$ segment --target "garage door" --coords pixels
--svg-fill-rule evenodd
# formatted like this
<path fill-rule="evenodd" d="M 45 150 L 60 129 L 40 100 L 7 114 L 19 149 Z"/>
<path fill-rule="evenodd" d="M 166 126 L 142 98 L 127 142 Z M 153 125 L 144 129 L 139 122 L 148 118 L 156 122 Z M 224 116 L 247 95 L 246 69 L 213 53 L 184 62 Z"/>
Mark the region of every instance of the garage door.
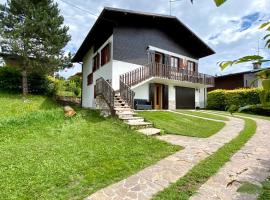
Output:
<path fill-rule="evenodd" d="M 176 87 L 176 107 L 177 109 L 188 108 L 194 109 L 195 107 L 195 89 L 193 88 L 180 87 Z"/>

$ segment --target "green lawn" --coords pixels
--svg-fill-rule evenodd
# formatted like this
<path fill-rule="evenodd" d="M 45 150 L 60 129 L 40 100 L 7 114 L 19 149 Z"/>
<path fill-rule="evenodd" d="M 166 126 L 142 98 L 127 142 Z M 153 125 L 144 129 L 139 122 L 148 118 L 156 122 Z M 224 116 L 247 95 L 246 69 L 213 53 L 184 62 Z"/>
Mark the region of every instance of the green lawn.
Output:
<path fill-rule="evenodd" d="M 261 193 L 258 199 L 259 200 L 269 200 L 270 198 L 270 177 L 262 184 L 263 186 Z"/>
<path fill-rule="evenodd" d="M 224 127 L 225 123 L 206 120 L 194 117 L 190 117 L 188 116 L 170 112 L 160 111 L 145 111 L 143 112 L 139 112 L 139 116 L 145 117 L 144 118 L 148 121 L 153 122 L 154 126 L 163 130 L 168 134 L 175 134 L 196 137 L 201 137 L 203 138 L 208 137 L 216 133 L 221 129 Z"/>
<path fill-rule="evenodd" d="M 100 117 L 96 112 L 87 110 L 79 110 L 76 117 L 70 119 L 63 117 L 63 109 L 47 98 L 39 96 L 31 96 L 25 104 L 19 95 L 11 95 L 0 93 L 0 181 L 0 193 L 1 199 L 82 199 L 97 190 L 131 175 L 180 149 L 180 147 L 170 145 L 154 138 L 145 136 L 129 129 L 127 126 L 115 119 L 105 119 Z"/>
<path fill-rule="evenodd" d="M 182 113 L 187 114 L 194 115 L 196 116 L 208 118 L 218 120 L 226 121 L 230 120 L 226 117 L 216 115 L 204 112 L 196 111 L 180 110 L 178 110 L 176 111 Z"/>
<path fill-rule="evenodd" d="M 203 185 L 211 176 L 215 175 L 218 171 L 225 163 L 229 161 L 231 156 L 243 147 L 244 144 L 252 137 L 256 130 L 256 122 L 250 119 L 245 119 L 245 126 L 239 135 L 228 143 L 227 143 L 216 152 L 200 162 L 200 163 L 194 166 L 185 176 L 181 178 L 175 183 L 171 185 L 171 186 L 160 192 L 152 199 L 157 200 L 187 200 L 193 195 L 194 195 L 201 185 Z"/>

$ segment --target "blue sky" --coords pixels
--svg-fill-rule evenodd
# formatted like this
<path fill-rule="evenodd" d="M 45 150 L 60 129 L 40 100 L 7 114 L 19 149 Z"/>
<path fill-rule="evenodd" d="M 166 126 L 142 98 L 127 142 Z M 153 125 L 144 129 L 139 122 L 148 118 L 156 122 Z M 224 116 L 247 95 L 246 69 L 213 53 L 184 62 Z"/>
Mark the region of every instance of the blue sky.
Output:
<path fill-rule="evenodd" d="M 217 62 L 225 60 L 232 60 L 245 55 L 257 54 L 258 42 L 260 45 L 260 55 L 269 57 L 269 50 L 263 48 L 265 43 L 261 40 L 264 35 L 264 31 L 258 28 L 262 21 L 270 18 L 270 5 L 269 0 L 228 0 L 225 4 L 218 8 L 214 5 L 213 0 L 195 0 L 192 5 L 189 0 L 183 0 L 172 3 L 172 15 L 177 17 L 216 51 L 215 55 L 210 56 L 200 59 L 199 68 L 201 72 L 213 75 L 218 75 L 247 70 L 252 68 L 251 64 L 235 65 L 223 71 L 221 71 L 217 65 Z M 67 46 L 66 49 L 74 53 L 79 47 L 94 23 L 97 17 L 105 6 L 115 7 L 134 10 L 163 14 L 169 14 L 169 0 L 157 0 L 153 1 L 145 0 L 116 0 L 112 1 L 106 0 L 55 0 L 59 5 L 61 12 L 65 19 L 65 24 L 70 27 L 69 33 L 71 34 L 72 39 Z M 77 63 L 74 68 L 61 72 L 61 75 L 67 77 L 81 70 L 81 66 Z M 5 3 L 7 0 L 0 0 L 0 3 Z"/>

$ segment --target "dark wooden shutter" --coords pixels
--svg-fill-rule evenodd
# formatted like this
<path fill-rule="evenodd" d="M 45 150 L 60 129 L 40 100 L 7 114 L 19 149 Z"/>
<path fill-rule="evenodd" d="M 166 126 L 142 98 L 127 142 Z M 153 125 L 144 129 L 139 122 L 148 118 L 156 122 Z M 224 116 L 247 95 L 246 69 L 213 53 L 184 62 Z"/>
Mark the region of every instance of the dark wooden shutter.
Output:
<path fill-rule="evenodd" d="M 154 83 L 150 83 L 149 86 L 149 102 L 151 102 L 152 108 L 153 110 L 154 108 L 154 104 L 155 90 L 155 84 Z"/>
<path fill-rule="evenodd" d="M 184 68 L 183 59 L 181 57 L 179 60 L 179 65 L 180 69 L 183 69 Z"/>
<path fill-rule="evenodd" d="M 98 52 L 96 56 L 96 63 L 97 61 L 96 65 L 97 63 L 96 69 L 99 69 L 100 67 L 100 54 Z"/>
<path fill-rule="evenodd" d="M 166 54 L 164 54 L 164 64 L 168 66 L 170 66 L 171 62 L 170 64 L 170 56 Z"/>
<path fill-rule="evenodd" d="M 108 53 L 108 63 L 111 59 L 111 43 L 108 43 L 108 51 L 107 49 Z"/>
<path fill-rule="evenodd" d="M 155 61 L 155 51 L 149 50 L 148 53 L 148 63 L 154 63 Z"/>
<path fill-rule="evenodd" d="M 164 109 L 168 109 L 168 85 L 163 85 L 162 88 L 163 92 L 162 90 L 163 97 L 162 95 L 162 108 Z"/>
<path fill-rule="evenodd" d="M 198 63 L 194 62 L 194 67 L 195 65 L 194 70 L 197 74 L 198 72 Z"/>

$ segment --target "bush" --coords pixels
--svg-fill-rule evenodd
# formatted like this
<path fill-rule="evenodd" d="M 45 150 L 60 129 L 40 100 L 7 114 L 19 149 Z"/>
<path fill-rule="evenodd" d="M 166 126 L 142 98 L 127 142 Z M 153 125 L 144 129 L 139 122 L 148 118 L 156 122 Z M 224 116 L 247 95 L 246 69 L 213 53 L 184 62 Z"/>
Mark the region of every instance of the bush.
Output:
<path fill-rule="evenodd" d="M 21 74 L 18 70 L 14 68 L 4 67 L 0 67 L 0 90 L 10 91 L 15 92 L 17 92 L 21 91 L 21 82 L 22 84 Z"/>
<path fill-rule="evenodd" d="M 237 111 L 251 114 L 256 114 L 261 115 L 270 116 L 270 106 L 264 106 L 260 104 L 256 105 L 250 105 L 242 107 Z"/>
<path fill-rule="evenodd" d="M 208 93 L 207 102 L 207 107 L 208 109 L 221 110 L 225 110 L 226 106 L 225 95 L 225 90 L 215 90 L 213 91 L 212 91 Z"/>
<path fill-rule="evenodd" d="M 231 105 L 227 108 L 226 109 L 232 116 L 232 113 L 236 112 L 239 108 L 239 107 L 235 105 Z"/>
<path fill-rule="evenodd" d="M 11 92 L 21 92 L 22 90 L 22 78 L 20 70 L 10 67 L 0 67 L 0 90 Z M 32 73 L 28 75 L 28 85 L 29 93 L 36 94 L 46 94 L 50 93 L 49 89 L 49 84 L 51 83 L 47 78 L 45 75 L 42 75 L 38 73 Z"/>
<path fill-rule="evenodd" d="M 225 90 L 220 90 L 220 89 L 209 92 L 208 95 L 207 107 L 208 109 L 221 110 L 225 110 L 231 106 L 234 105 L 237 107 L 242 107 L 248 105 L 256 104 L 260 104 L 260 96 L 263 90 L 261 89 L 256 88 L 253 88 L 249 89 L 245 89 Z"/>

